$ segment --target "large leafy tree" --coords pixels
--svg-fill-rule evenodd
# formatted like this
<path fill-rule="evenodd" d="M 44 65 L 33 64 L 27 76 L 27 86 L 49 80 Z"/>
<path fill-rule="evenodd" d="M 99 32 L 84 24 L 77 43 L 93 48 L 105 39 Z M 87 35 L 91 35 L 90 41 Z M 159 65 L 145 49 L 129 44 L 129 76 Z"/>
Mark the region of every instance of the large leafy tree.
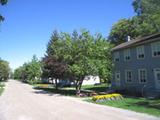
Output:
<path fill-rule="evenodd" d="M 160 13 L 160 11 L 157 10 L 160 10 L 160 1 L 158 0 L 134 0 L 133 3 L 134 11 L 138 14 L 142 15 L 143 14 L 151 14 L 149 15 L 153 14 L 157 14 Z"/>
<path fill-rule="evenodd" d="M 64 45 L 62 45 L 62 43 L 60 39 L 61 39 L 59 34 L 57 30 L 55 30 L 52 35 L 50 41 L 48 42 L 46 54 L 44 58 L 42 60 L 42 72 L 43 70 L 42 77 L 45 78 L 50 78 L 55 80 L 55 88 L 58 89 L 58 82 L 57 84 L 58 79 L 62 79 L 64 78 L 66 74 L 68 69 L 67 64 L 63 61 L 61 56 L 64 54 L 59 51 L 63 49 Z"/>
<path fill-rule="evenodd" d="M 132 17 L 133 18 L 127 19 L 123 19 L 119 20 L 116 24 L 114 24 L 112 28 L 109 36 L 109 40 L 113 43 L 117 45 L 118 44 L 122 43 L 126 41 L 127 36 L 129 36 L 132 38 L 141 37 L 145 36 L 158 32 L 160 32 L 160 1 L 158 0 L 134 0 L 133 5 L 133 7 L 137 15 Z"/>
<path fill-rule="evenodd" d="M 58 79 L 62 79 L 66 77 L 65 76 L 67 70 L 67 66 L 66 64 L 59 61 L 56 57 L 52 56 L 45 56 L 42 61 L 42 65 L 43 67 L 42 66 L 43 73 L 43 77 L 48 78 L 52 78 L 52 80 L 55 79 L 55 88 L 58 89 L 58 82 L 57 84 Z"/>
<path fill-rule="evenodd" d="M 122 19 L 120 20 L 114 25 L 113 26 L 109 36 L 109 40 L 111 40 L 111 42 L 117 45 L 118 44 L 125 42 L 127 40 L 127 36 L 131 36 L 132 38 L 137 36 L 137 32 L 135 28 L 136 28 L 136 22 L 135 24 L 134 20 L 130 19 Z"/>
<path fill-rule="evenodd" d="M 111 67 L 112 66 L 111 62 L 111 58 L 110 51 L 111 45 L 99 34 L 95 35 L 95 36 L 91 35 L 89 31 L 85 30 L 83 30 L 80 32 L 75 31 L 71 34 L 65 33 L 60 33 L 58 39 L 54 39 L 52 38 L 56 38 L 57 34 L 53 34 L 51 41 L 49 43 L 47 51 L 51 51 L 51 53 L 49 52 L 46 53 L 47 55 L 44 60 L 44 66 L 46 66 L 46 71 L 44 68 L 44 73 L 50 77 L 61 79 L 63 76 L 67 79 L 69 79 L 75 82 L 75 84 L 77 92 L 80 92 L 81 88 L 81 86 L 86 75 L 99 75 L 102 79 L 106 80 L 110 77 Z M 47 70 L 49 74 L 46 74 L 46 72 Z"/>

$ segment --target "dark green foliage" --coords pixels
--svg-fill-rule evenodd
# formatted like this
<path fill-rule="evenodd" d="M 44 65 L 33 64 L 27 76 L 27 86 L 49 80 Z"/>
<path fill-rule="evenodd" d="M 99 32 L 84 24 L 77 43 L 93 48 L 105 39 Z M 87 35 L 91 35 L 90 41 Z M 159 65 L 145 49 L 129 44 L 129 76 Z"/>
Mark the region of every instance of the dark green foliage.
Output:
<path fill-rule="evenodd" d="M 119 20 L 116 24 L 114 24 L 112 28 L 109 36 L 109 40 L 116 45 L 120 44 L 121 43 L 126 42 L 127 35 L 128 36 L 129 36 L 133 39 L 137 37 L 141 37 L 145 36 L 159 32 L 160 32 L 160 1 L 158 0 L 134 0 L 133 5 L 134 9 L 137 14 L 138 15 L 131 17 L 133 18 L 127 19 L 123 19 Z"/>
<path fill-rule="evenodd" d="M 54 31 L 49 42 L 48 43 L 47 48 L 47 52 L 46 50 L 47 55 L 51 55 L 55 53 L 54 46 L 54 44 L 57 40 L 58 42 L 59 36 L 59 34 L 57 30 L 54 30 Z"/>
<path fill-rule="evenodd" d="M 0 60 L 0 81 L 5 81 L 9 78 L 10 70 L 9 63 L 8 62 L 1 59 Z"/>
<path fill-rule="evenodd" d="M 31 84 L 35 83 L 40 82 L 41 72 L 41 64 L 39 60 L 37 59 L 35 55 L 34 55 L 31 62 L 30 62 L 23 64 L 24 65 L 18 68 L 14 71 L 14 79 L 16 79 L 20 80 L 24 82 L 27 82 Z"/>
<path fill-rule="evenodd" d="M 0 4 L 3 5 L 4 5 L 9 1 L 7 0 L 0 0 Z"/>
<path fill-rule="evenodd" d="M 141 10 L 141 14 L 156 14 L 160 12 L 159 9 L 160 11 L 160 1 L 158 0 L 134 0 L 133 5 L 134 10 L 138 15 L 139 10 Z"/>

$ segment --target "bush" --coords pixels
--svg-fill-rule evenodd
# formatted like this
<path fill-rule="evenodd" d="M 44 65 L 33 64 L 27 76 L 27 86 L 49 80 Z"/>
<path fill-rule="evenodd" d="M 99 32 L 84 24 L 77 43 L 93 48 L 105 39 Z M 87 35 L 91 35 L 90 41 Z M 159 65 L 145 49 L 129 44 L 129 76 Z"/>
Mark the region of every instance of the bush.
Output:
<path fill-rule="evenodd" d="M 123 99 L 122 95 L 121 94 L 113 93 L 113 94 L 99 95 L 92 97 L 92 100 L 97 102 L 101 102 L 111 100 L 118 100 Z"/>

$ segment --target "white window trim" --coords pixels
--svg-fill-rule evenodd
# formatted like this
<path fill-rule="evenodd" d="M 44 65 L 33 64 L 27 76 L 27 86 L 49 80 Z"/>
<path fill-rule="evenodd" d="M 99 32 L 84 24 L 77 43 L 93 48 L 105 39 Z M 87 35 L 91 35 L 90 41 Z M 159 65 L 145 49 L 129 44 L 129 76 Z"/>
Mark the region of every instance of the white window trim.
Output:
<path fill-rule="evenodd" d="M 127 61 L 125 62 L 131 61 L 131 50 L 129 49 L 125 49 L 123 52 L 124 57 L 124 61 Z M 128 60 L 126 60 L 126 54 L 124 53 L 128 53 L 125 51 L 129 51 L 129 55 L 130 59 Z"/>
<path fill-rule="evenodd" d="M 154 56 L 154 46 L 156 43 L 160 43 L 160 42 L 153 42 L 155 43 L 151 43 L 151 48 L 152 52 L 151 50 L 152 54 L 152 57 L 160 57 L 160 55 L 158 56 Z"/>
<path fill-rule="evenodd" d="M 156 71 L 160 71 L 160 68 L 155 68 L 152 70 Z"/>
<path fill-rule="evenodd" d="M 121 80 L 121 76 L 120 72 L 115 72 L 115 82 L 117 82 L 117 78 L 116 77 L 118 73 L 119 75 L 119 83 Z"/>
<path fill-rule="evenodd" d="M 142 69 L 138 69 L 138 75 L 139 83 L 142 84 L 146 84 L 147 82 L 147 75 L 148 77 L 147 73 L 147 69 L 143 68 Z M 140 71 L 143 70 L 145 71 L 146 82 L 141 82 L 140 75 Z"/>
<path fill-rule="evenodd" d="M 142 46 L 141 46 L 136 47 L 137 55 L 137 59 L 140 60 L 146 59 L 145 58 L 145 49 L 143 44 Z M 144 58 L 139 58 L 139 53 L 138 48 L 139 48 L 142 47 L 143 50 Z"/>
<path fill-rule="evenodd" d="M 125 69 L 125 82 L 128 83 L 132 83 L 133 81 L 133 74 L 132 70 L 127 69 L 126 71 Z M 127 81 L 127 72 L 131 72 L 131 81 L 129 81 L 131 82 Z"/>

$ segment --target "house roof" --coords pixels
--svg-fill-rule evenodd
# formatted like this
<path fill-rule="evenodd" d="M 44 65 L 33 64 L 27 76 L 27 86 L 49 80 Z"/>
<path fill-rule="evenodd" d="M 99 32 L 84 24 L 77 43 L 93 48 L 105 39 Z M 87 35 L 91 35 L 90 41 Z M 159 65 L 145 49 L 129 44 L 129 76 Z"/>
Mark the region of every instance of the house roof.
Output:
<path fill-rule="evenodd" d="M 121 44 L 113 48 L 112 51 L 116 51 L 122 49 L 124 49 L 132 47 L 139 45 L 140 45 L 151 42 L 155 41 L 160 40 L 160 33 L 155 33 L 157 34 L 152 34 L 152 35 L 140 38 L 137 38 L 127 42 Z"/>

